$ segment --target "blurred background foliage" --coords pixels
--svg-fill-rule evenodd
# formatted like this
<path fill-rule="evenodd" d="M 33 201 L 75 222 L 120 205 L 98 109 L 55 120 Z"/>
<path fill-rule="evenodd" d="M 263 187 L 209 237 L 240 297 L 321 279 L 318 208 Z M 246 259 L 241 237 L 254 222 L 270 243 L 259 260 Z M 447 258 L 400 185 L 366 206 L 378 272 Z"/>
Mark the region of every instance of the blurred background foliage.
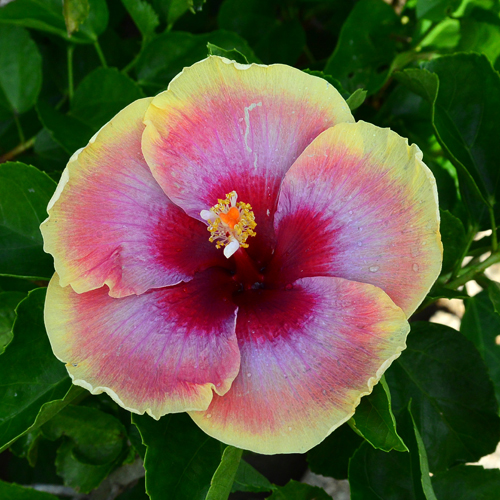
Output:
<path fill-rule="evenodd" d="M 0 500 L 53 500 L 57 498 L 141 500 L 246 499 L 300 500 L 332 498 L 322 489 L 299 482 L 308 467 L 315 474 L 348 481 L 352 500 L 449 500 L 499 500 L 500 471 L 469 464 L 494 451 L 500 439 L 500 286 L 493 271 L 500 260 L 497 235 L 500 188 L 498 137 L 500 118 L 500 2 L 494 0 L 149 0 L 0 0 L 0 452 Z M 53 272 L 52 258 L 43 252 L 39 224 L 45 219 L 47 203 L 70 156 L 116 113 L 133 100 L 163 91 L 177 73 L 209 54 L 223 55 L 241 62 L 285 63 L 325 78 L 341 92 L 358 118 L 395 130 L 419 146 L 436 178 L 440 199 L 444 258 L 442 274 L 413 319 L 407 348 L 370 395 L 364 398 L 354 417 L 306 455 L 263 457 L 229 448 L 203 434 L 186 415 L 169 415 L 158 421 L 127 413 L 104 395 L 94 396 L 72 385 L 63 365 L 53 356 L 43 325 L 45 287 Z M 466 311 L 456 329 L 429 321 L 444 299 L 462 300 Z M 471 282 L 482 292 L 472 294 Z"/>

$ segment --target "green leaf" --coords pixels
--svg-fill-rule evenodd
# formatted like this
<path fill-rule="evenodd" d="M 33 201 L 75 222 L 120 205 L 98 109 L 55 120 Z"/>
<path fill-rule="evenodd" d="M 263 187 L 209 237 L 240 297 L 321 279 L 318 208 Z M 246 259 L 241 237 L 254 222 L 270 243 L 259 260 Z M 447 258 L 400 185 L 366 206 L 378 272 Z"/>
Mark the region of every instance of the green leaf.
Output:
<path fill-rule="evenodd" d="M 500 470 L 496 469 L 484 469 L 480 466 L 475 466 L 461 465 L 437 474 L 432 477 L 432 483 L 438 499 L 469 500 L 498 500 L 500 488 Z"/>
<path fill-rule="evenodd" d="M 485 200 L 492 206 L 500 193 L 500 172 L 495 151 L 497 144 L 496 136 L 500 111 L 500 75 L 494 70 L 486 57 L 478 54 L 456 54 L 436 59 L 427 63 L 426 68 L 439 76 L 439 89 L 435 103 L 434 122 L 435 128 L 441 142 L 459 164 L 464 166 L 471 175 Z M 500 216 L 500 211 L 497 203 L 496 212 Z"/>
<path fill-rule="evenodd" d="M 409 68 L 402 71 L 394 72 L 394 78 L 403 84 L 413 92 L 421 97 L 431 104 L 434 103 L 439 87 L 439 79 L 437 75 L 424 69 Z"/>
<path fill-rule="evenodd" d="M 99 486 L 100 483 L 107 477 L 114 467 L 113 463 L 101 465 L 94 465 L 81 462 L 75 455 L 75 444 L 70 440 L 64 440 L 58 449 L 55 463 L 57 472 L 64 480 L 64 484 L 84 493 L 88 493 Z"/>
<path fill-rule="evenodd" d="M 171 0 L 165 3 L 167 4 L 166 11 L 167 22 L 168 28 L 171 28 L 176 21 L 189 10 L 193 13 L 200 11 L 205 0 Z"/>
<path fill-rule="evenodd" d="M 443 259 L 442 272 L 445 273 L 452 271 L 458 263 L 462 256 L 467 243 L 465 229 L 461 220 L 456 217 L 446 210 L 441 210 L 440 215 L 441 219 L 440 228 L 441 237 L 443 245 Z"/>
<path fill-rule="evenodd" d="M 434 286 L 429 292 L 427 298 L 432 301 L 437 300 L 441 298 L 452 299 L 465 299 L 469 298 L 468 294 L 464 291 L 458 291 L 444 287 Z"/>
<path fill-rule="evenodd" d="M 472 462 L 493 451 L 496 443 L 500 440 L 500 419 L 497 414 L 498 408 L 493 388 L 483 361 L 472 343 L 455 330 L 440 324 L 417 322 L 411 324 L 412 328 L 407 340 L 407 348 L 386 373 L 386 379 L 391 390 L 393 408 L 396 413 L 403 410 L 412 399 L 412 412 L 428 453 L 430 469 L 433 473 L 447 468 L 458 462 Z"/>
<path fill-rule="evenodd" d="M 66 25 L 68 36 L 71 36 L 73 32 L 78 31 L 79 27 L 87 18 L 89 14 L 89 4 L 88 0 L 63 0 L 63 13 Z"/>
<path fill-rule="evenodd" d="M 64 150 L 70 155 L 74 153 L 77 149 L 84 147 L 95 133 L 95 129 L 89 125 L 80 121 L 72 116 L 66 115 L 62 113 L 40 99 L 36 106 L 39 118 L 43 125 L 54 141 L 61 145 Z"/>
<path fill-rule="evenodd" d="M 34 106 L 41 88 L 42 80 L 42 58 L 35 43 L 31 39 L 28 32 L 22 28 L 14 26 L 3 26 L 0 30 L 0 93 L 3 93 L 12 112 L 16 114 L 24 113 Z"/>
<path fill-rule="evenodd" d="M 351 498 L 367 500 L 436 500 L 430 480 L 426 452 L 414 421 L 409 406 L 402 413 L 398 421 L 401 432 L 410 452 L 406 453 L 384 452 L 373 448 L 364 443 L 355 453 L 349 464 L 349 479 L 351 491 Z"/>
<path fill-rule="evenodd" d="M 432 21 L 439 21 L 445 18 L 454 12 L 459 7 L 463 0 L 417 0 L 416 12 L 419 19 L 428 19 Z"/>
<path fill-rule="evenodd" d="M 266 63 L 281 63 L 291 65 L 295 65 L 306 45 L 306 36 L 303 27 L 298 19 L 294 19 L 286 21 L 277 22 L 267 35 L 261 39 L 253 47 L 257 55 Z"/>
<path fill-rule="evenodd" d="M 57 184 L 44 173 L 33 167 L 17 162 L 0 163 L 0 274 L 14 276 L 44 279 L 50 278 L 54 271 L 51 256 L 43 252 L 43 242 L 39 227 L 41 223 L 47 216 L 46 208 Z"/>
<path fill-rule="evenodd" d="M 210 487 L 210 482 L 215 471 L 220 464 L 221 454 L 221 446 L 219 442 L 208 436 L 196 426 L 187 414 L 169 414 L 156 421 L 147 415 L 139 416 L 134 414 L 132 420 L 137 426 L 141 434 L 143 442 L 147 448 L 144 464 L 146 471 L 146 490 L 152 500 L 164 500 L 165 492 L 169 492 L 169 500 L 203 500 Z"/>
<path fill-rule="evenodd" d="M 70 386 L 71 382 L 63 363 L 57 360 L 52 352 L 43 321 L 43 311 L 46 289 L 35 289 L 17 306 L 17 318 L 13 326 L 14 338 L 1 357 L 0 370 L 0 399 L 2 403 L 0 407 L 0 449 L 9 444 L 32 426 L 44 404 L 64 397 Z"/>
<path fill-rule="evenodd" d="M 40 409 L 32 425 L 31 425 L 9 443 L 3 446 L 0 446 L 0 452 L 12 445 L 13 442 L 17 442 L 18 439 L 31 433 L 37 435 L 40 427 L 56 415 L 60 411 L 70 403 L 76 403 L 85 398 L 89 393 L 80 387 L 73 385 L 72 384 L 62 399 L 57 399 L 43 404 Z"/>
<path fill-rule="evenodd" d="M 44 31 L 58 35 L 68 39 L 67 31 L 66 31 L 61 2 L 58 0 L 16 0 L 5 5 L 0 8 L 0 23 L 11 24 Z"/>
<path fill-rule="evenodd" d="M 0 480 L 0 497 L 3 500 L 58 500 L 58 497 L 48 493 L 37 491 L 32 488 L 20 486 L 16 484 L 8 483 Z"/>
<path fill-rule="evenodd" d="M 275 2 L 266 0 L 225 0 L 221 6 L 218 15 L 218 24 L 220 28 L 236 32 L 244 38 L 253 46 L 257 44 L 270 33 L 275 25 Z"/>
<path fill-rule="evenodd" d="M 346 101 L 351 111 L 353 111 L 363 104 L 365 100 L 367 95 L 367 91 L 362 89 L 356 89 L 350 96 Z"/>
<path fill-rule="evenodd" d="M 261 474 L 250 465 L 243 459 L 239 463 L 238 469 L 232 487 L 231 492 L 241 491 L 244 492 L 267 492 L 271 490 L 273 486 L 266 477 Z"/>
<path fill-rule="evenodd" d="M 350 426 L 346 423 L 341 426 L 317 446 L 308 452 L 307 458 L 310 468 L 314 473 L 332 477 L 339 480 L 348 478 L 348 468 L 349 460 L 363 442 L 362 438 L 352 430 Z"/>
<path fill-rule="evenodd" d="M 184 67 L 189 66 L 206 57 L 207 43 L 211 43 L 227 50 L 235 49 L 244 54 L 250 62 L 259 62 L 246 42 L 236 34 L 222 30 L 218 30 L 210 33 L 195 35 L 186 32 L 174 31 L 159 36 L 146 46 L 140 56 L 136 67 L 139 84 L 152 92 L 165 89 L 172 78 L 178 74 Z"/>
<path fill-rule="evenodd" d="M 296 63 L 306 44 L 305 32 L 299 20 L 295 18 L 277 19 L 276 12 L 278 6 L 276 1 L 258 0 L 226 0 L 221 6 L 218 17 L 218 22 L 220 27 L 237 33 L 247 40 L 258 56 L 267 64 L 279 62 L 292 65 Z"/>
<path fill-rule="evenodd" d="M 71 105 L 70 115 L 97 131 L 127 105 L 136 100 L 145 96 L 139 87 L 135 82 L 125 75 L 121 73 L 115 68 L 98 68 L 88 74 L 76 89 Z"/>
<path fill-rule="evenodd" d="M 22 458 L 26 458 L 31 467 L 35 467 L 37 461 L 38 455 L 39 443 L 42 438 L 40 429 L 38 429 L 28 432 L 19 437 L 15 442 L 10 445 L 9 450 L 18 457 Z"/>
<path fill-rule="evenodd" d="M 109 414 L 93 408 L 81 406 L 68 405 L 42 426 L 42 431 L 45 437 L 51 440 L 55 440 L 64 435 L 71 439 L 75 446 L 72 451 L 80 462 L 93 465 L 102 465 L 110 463 L 116 460 L 122 452 L 125 443 L 126 433 L 125 429 L 119 420 Z"/>
<path fill-rule="evenodd" d="M 206 496 L 206 500 L 227 500 L 232 489 L 233 483 L 239 467 L 243 450 L 231 446 L 227 446 L 224 451 L 219 466 L 215 472 L 211 482 L 209 490 Z"/>
<path fill-rule="evenodd" d="M 460 19 L 460 41 L 457 50 L 461 52 L 476 52 L 484 54 L 490 61 L 493 65 L 500 55 L 500 19 L 498 15 L 491 11 L 475 7 L 468 14 Z"/>
<path fill-rule="evenodd" d="M 390 390 L 383 376 L 380 381 L 373 389 L 371 394 L 362 398 L 360 404 L 356 409 L 355 415 L 351 418 L 350 423 L 351 427 L 361 436 L 367 440 L 374 447 L 387 452 L 393 449 L 403 452 L 408 450 L 401 438 L 398 434 L 396 428 L 396 421 L 391 409 L 391 399 Z"/>
<path fill-rule="evenodd" d="M 461 160 L 456 157 L 454 152 L 446 142 L 449 134 L 445 125 L 443 129 L 442 123 L 446 116 L 446 112 L 438 102 L 442 91 L 439 78 L 436 75 L 425 69 L 409 69 L 395 74 L 396 78 L 414 92 L 423 98 L 431 104 L 431 122 L 438 141 L 441 146 L 446 152 L 451 161 L 457 169 L 458 176 L 463 200 L 473 218 L 478 222 L 482 223 L 486 214 L 486 208 L 485 206 L 488 202 L 481 192 L 475 179 Z M 456 125 L 452 123 L 446 124 L 452 129 Z M 447 88 L 448 93 L 454 90 Z"/>
<path fill-rule="evenodd" d="M 308 69 L 304 69 L 303 71 L 308 74 L 322 78 L 332 85 L 346 100 L 350 94 L 343 87 L 339 80 L 336 79 L 331 76 L 326 74 L 321 71 L 312 70 Z"/>
<path fill-rule="evenodd" d="M 493 382 L 497 399 L 500 405 L 500 316 L 495 310 L 496 297 L 498 288 L 498 284 L 492 283 L 488 290 L 484 290 L 475 296 L 470 298 L 465 301 L 466 310 L 462 320 L 460 330 L 476 347 L 479 351 L 488 369 L 490 378 Z M 495 296 L 495 303 L 491 299 L 492 295 Z M 496 288 L 493 292 L 489 289 Z"/>
<path fill-rule="evenodd" d="M 107 25 L 109 15 L 105 0 L 88 0 L 89 4 L 89 14 L 85 22 L 81 25 L 78 32 L 74 32 L 71 38 L 68 36 L 62 6 L 60 0 L 16 0 L 0 7 L 0 23 L 15 25 L 39 30 L 55 34 L 67 40 L 78 43 L 94 43 L 99 35 L 104 31 Z"/>
<path fill-rule="evenodd" d="M 460 40 L 460 21 L 457 19 L 446 18 L 433 27 L 420 41 L 417 41 L 418 46 L 427 51 L 446 53 L 448 51 L 457 51 L 457 46 Z M 428 27 L 425 23 L 421 23 L 422 29 L 424 30 Z M 417 37 L 416 40 L 420 40 Z"/>
<path fill-rule="evenodd" d="M 331 500 L 331 497 L 321 488 L 291 480 L 284 487 L 280 486 L 274 487 L 272 495 L 268 497 L 268 500 Z"/>
<path fill-rule="evenodd" d="M 244 55 L 236 49 L 228 50 L 223 49 L 213 44 L 209 43 L 207 45 L 208 51 L 208 55 L 213 55 L 227 58 L 228 59 L 233 60 L 241 64 L 248 64 L 248 61 L 245 55 Z"/>
<path fill-rule="evenodd" d="M 491 301 L 493 305 L 494 309 L 497 314 L 500 314 L 500 283 L 496 282 L 491 282 L 488 287 L 488 294 Z"/>
<path fill-rule="evenodd" d="M 412 474 L 413 478 L 420 482 L 419 488 L 421 487 L 426 500 L 437 500 L 432 487 L 426 449 L 411 412 L 411 401 L 408 406 L 408 410 L 403 416 L 406 420 L 406 428 L 403 424 L 403 434 L 405 438 L 409 443 L 410 449 L 410 457 L 412 464 L 413 473 Z"/>
<path fill-rule="evenodd" d="M 23 292 L 25 296 L 29 291 L 39 287 L 34 282 L 25 280 L 21 278 L 17 278 L 11 277 L 0 276 L 0 290 L 5 291 L 12 291 Z"/>
<path fill-rule="evenodd" d="M 42 432 L 45 437 L 53 441 L 65 435 L 65 439 L 58 450 L 56 462 L 58 474 L 64 478 L 65 484 L 83 492 L 89 492 L 100 484 L 117 464 L 123 460 L 126 447 L 126 431 L 120 421 L 111 415 L 93 408 L 69 405 L 63 409 L 42 427 Z"/>
<path fill-rule="evenodd" d="M 21 292 L 17 292 L 0 292 L 0 354 L 4 352 L 5 347 L 9 344 L 12 339 L 12 326 L 16 316 L 15 309 L 21 300 L 25 298 L 26 294 Z"/>
<path fill-rule="evenodd" d="M 389 76 L 391 64 L 396 56 L 397 52 L 397 38 L 402 32 L 402 26 L 399 18 L 390 6 L 379 0 L 360 0 L 355 5 L 342 28 L 338 42 L 334 52 L 329 59 L 323 71 L 338 79 L 346 90 L 352 93 L 359 88 L 365 88 L 369 96 L 381 88 Z"/>
<path fill-rule="evenodd" d="M 154 34 L 155 30 L 159 24 L 159 18 L 152 6 L 144 0 L 121 0 L 139 30 L 143 38 L 148 39 Z"/>
<path fill-rule="evenodd" d="M 87 18 L 80 26 L 78 32 L 73 34 L 71 38 L 72 41 L 78 41 L 76 36 L 81 34 L 82 41 L 86 42 L 87 40 L 93 43 L 97 41 L 99 36 L 106 30 L 108 24 L 109 16 L 106 0 L 88 0 L 89 6 L 89 13 Z"/>

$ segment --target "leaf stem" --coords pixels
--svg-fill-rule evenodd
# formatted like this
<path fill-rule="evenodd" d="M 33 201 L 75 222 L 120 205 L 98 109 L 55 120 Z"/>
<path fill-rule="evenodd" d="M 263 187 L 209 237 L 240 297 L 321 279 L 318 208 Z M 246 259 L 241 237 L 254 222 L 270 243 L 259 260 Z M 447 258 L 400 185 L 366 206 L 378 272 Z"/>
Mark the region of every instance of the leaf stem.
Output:
<path fill-rule="evenodd" d="M 476 275 L 481 273 L 494 264 L 500 262 L 500 253 L 496 252 L 490 255 L 487 259 L 473 266 L 461 275 L 447 283 L 445 286 L 446 288 L 455 289 L 463 285 L 474 278 Z"/>
<path fill-rule="evenodd" d="M 421 44 L 430 33 L 437 27 L 439 23 L 437 22 L 432 22 L 430 26 L 419 36 L 415 42 L 415 46 L 414 47 L 417 51 L 421 49 Z"/>
<path fill-rule="evenodd" d="M 128 74 L 129 71 L 134 68 L 138 61 L 141 54 L 141 52 L 140 52 L 120 71 L 124 74 Z"/>
<path fill-rule="evenodd" d="M 109 67 L 108 66 L 104 55 L 100 46 L 99 42 L 96 40 L 94 43 L 94 45 L 102 66 L 105 68 Z"/>
<path fill-rule="evenodd" d="M 73 69 L 73 56 L 74 46 L 70 44 L 67 47 L 67 58 L 68 80 L 68 94 L 70 103 L 72 102 L 74 90 Z"/>
<path fill-rule="evenodd" d="M 15 112 L 13 116 L 14 116 L 14 119 L 18 133 L 19 138 L 21 143 L 23 143 L 25 142 L 25 138 L 19 118 L 16 112 Z"/>
<path fill-rule="evenodd" d="M 493 207 L 489 206 L 489 211 L 491 223 L 492 233 L 491 238 L 492 236 L 492 242 L 491 244 L 492 252 L 496 252 L 498 245 L 497 234 L 495 217 L 493 209 Z"/>
<path fill-rule="evenodd" d="M 35 142 L 36 136 L 34 136 L 27 141 L 20 144 L 10 151 L 1 156 L 0 157 L 0 163 L 2 163 L 10 160 L 16 156 L 22 153 L 33 146 Z"/>
<path fill-rule="evenodd" d="M 457 262 L 451 274 L 451 281 L 459 275 L 464 258 L 468 255 L 469 249 L 474 240 L 474 238 L 477 233 L 477 228 L 475 225 L 471 225 L 468 232 L 467 237 L 467 242 L 465 246 L 459 259 L 457 259 Z"/>

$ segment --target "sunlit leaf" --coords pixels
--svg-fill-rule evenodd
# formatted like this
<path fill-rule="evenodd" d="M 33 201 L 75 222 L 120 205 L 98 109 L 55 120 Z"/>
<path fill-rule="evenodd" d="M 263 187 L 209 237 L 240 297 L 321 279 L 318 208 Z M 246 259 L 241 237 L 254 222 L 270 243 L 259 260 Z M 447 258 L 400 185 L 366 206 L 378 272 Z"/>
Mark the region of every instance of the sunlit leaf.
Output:
<path fill-rule="evenodd" d="M 206 500 L 227 500 L 232 489 L 232 486 L 238 470 L 243 450 L 231 446 L 227 446 L 223 453 L 219 467 L 217 468 L 211 481 L 210 488 L 206 496 Z"/>
<path fill-rule="evenodd" d="M 85 21 L 89 14 L 89 4 L 88 0 L 63 0 L 63 13 L 66 25 L 68 36 L 71 36 L 73 32 L 78 31 L 80 25 Z"/>
<path fill-rule="evenodd" d="M 392 412 L 390 391 L 384 377 L 373 389 L 371 394 L 362 398 L 360 404 L 356 409 L 355 415 L 351 418 L 350 423 L 351 427 L 374 447 L 387 452 L 393 449 L 403 452 L 408 450 L 407 449 L 396 429 L 396 421 Z"/>

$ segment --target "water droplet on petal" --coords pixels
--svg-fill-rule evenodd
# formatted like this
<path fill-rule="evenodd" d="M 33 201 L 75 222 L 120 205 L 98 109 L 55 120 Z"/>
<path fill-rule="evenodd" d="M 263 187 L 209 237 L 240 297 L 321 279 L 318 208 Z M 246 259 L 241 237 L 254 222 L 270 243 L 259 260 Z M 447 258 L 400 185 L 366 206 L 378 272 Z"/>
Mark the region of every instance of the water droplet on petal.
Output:
<path fill-rule="evenodd" d="M 418 272 L 419 270 L 419 265 L 415 263 L 414 265 L 413 263 L 413 270 L 414 272 Z"/>
<path fill-rule="evenodd" d="M 288 427 L 288 430 L 291 431 L 292 429 L 292 427 Z"/>
<path fill-rule="evenodd" d="M 377 272 L 379 270 L 379 266 L 375 265 L 376 266 L 371 266 L 369 267 L 369 271 L 373 273 Z"/>
<path fill-rule="evenodd" d="M 362 246 L 362 242 L 360 241 L 359 240 L 357 244 L 359 248 L 360 247 Z"/>
<path fill-rule="evenodd" d="M 291 290 L 293 289 L 293 285 L 291 284 L 287 284 L 285 287 L 286 290 Z"/>
<path fill-rule="evenodd" d="M 207 419 L 211 418 L 211 416 L 212 416 L 209 412 L 206 416 Z"/>
<path fill-rule="evenodd" d="M 247 373 L 247 377 L 251 377 L 253 375 L 251 373 Z"/>

